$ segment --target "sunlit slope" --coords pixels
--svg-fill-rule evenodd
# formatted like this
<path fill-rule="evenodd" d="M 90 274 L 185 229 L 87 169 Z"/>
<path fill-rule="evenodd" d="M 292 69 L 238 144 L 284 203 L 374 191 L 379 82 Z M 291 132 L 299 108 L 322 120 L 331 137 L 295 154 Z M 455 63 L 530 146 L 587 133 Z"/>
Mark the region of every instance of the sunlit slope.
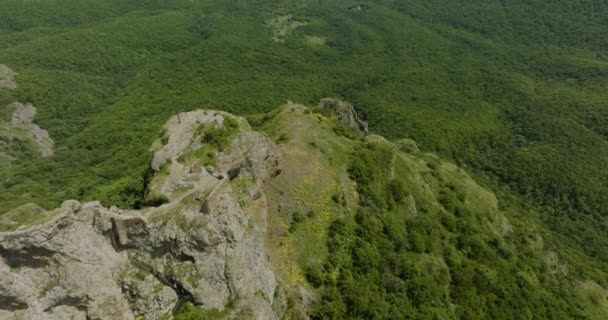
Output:
<path fill-rule="evenodd" d="M 310 309 L 313 319 L 369 318 L 382 319 L 408 318 L 417 319 L 499 318 L 508 319 L 600 318 L 606 316 L 606 291 L 602 286 L 605 277 L 596 258 L 586 256 L 555 234 L 544 229 L 537 212 L 505 195 L 499 200 L 495 194 L 477 182 L 463 169 L 432 154 L 421 152 L 413 141 L 406 139 L 393 144 L 380 136 L 367 136 L 344 127 L 333 115 L 299 105 L 289 104 L 270 114 L 249 119 L 251 123 L 274 139 L 280 151 L 279 170 L 266 189 L 269 203 L 269 230 L 266 244 L 273 263 L 285 281 L 293 286 L 301 285 L 314 287 L 321 297 Z"/>

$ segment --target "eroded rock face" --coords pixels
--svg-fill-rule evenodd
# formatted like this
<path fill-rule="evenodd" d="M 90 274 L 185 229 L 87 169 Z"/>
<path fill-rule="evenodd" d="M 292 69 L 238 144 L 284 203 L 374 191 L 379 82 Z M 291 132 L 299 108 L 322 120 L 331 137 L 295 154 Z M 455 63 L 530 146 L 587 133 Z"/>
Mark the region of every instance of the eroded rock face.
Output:
<path fill-rule="evenodd" d="M 6 65 L 0 64 L 0 88 L 15 89 L 17 88 L 17 84 L 15 80 L 15 77 L 16 73 Z"/>
<path fill-rule="evenodd" d="M 360 119 L 354 107 L 350 103 L 342 101 L 337 99 L 329 98 L 325 98 L 320 101 L 318 108 L 321 109 L 326 109 L 333 110 L 338 115 L 338 119 L 343 122 L 347 125 L 352 127 L 357 128 L 366 133 L 368 132 L 368 124 L 364 121 Z"/>
<path fill-rule="evenodd" d="M 38 148 L 43 157 L 47 157 L 53 155 L 54 151 L 54 142 L 51 138 L 47 130 L 40 128 L 37 124 L 33 123 L 34 118 L 36 114 L 36 109 L 32 104 L 28 103 L 24 104 L 19 102 L 15 102 L 8 106 L 10 109 L 14 109 L 11 120 L 11 126 L 16 130 L 20 130 L 25 138 L 33 142 Z"/>
<path fill-rule="evenodd" d="M 116 280 L 120 271 L 128 262 L 127 254 L 114 250 L 111 243 L 104 235 L 97 222 L 111 219 L 112 214 L 101 208 L 91 208 L 74 212 L 70 209 L 63 209 L 60 214 L 46 223 L 15 232 L 0 234 L 0 295 L 13 300 L 13 308 L 4 308 L 4 303 L 0 308 L 27 319 L 53 319 L 69 315 L 81 320 L 85 314 L 89 319 L 133 319 L 132 314 L 126 301 L 121 299 L 121 289 Z"/>
<path fill-rule="evenodd" d="M 260 200 L 261 186 L 274 169 L 274 145 L 267 137 L 251 131 L 245 123 L 233 139 L 231 147 L 217 157 L 217 165 L 214 170 L 192 169 L 193 165 L 179 160 L 183 152 L 190 152 L 198 124 L 221 125 L 222 114 L 197 112 L 184 114 L 170 134 L 168 146 L 157 151 L 155 159 L 158 168 L 164 167 L 170 171 L 159 175 L 150 189 L 169 192 L 170 202 L 160 207 L 131 211 L 103 207 L 99 202 L 81 204 L 75 200 L 66 201 L 51 220 L 13 232 L 0 233 L 0 319 L 133 319 L 142 314 L 147 319 L 158 319 L 189 301 L 203 309 L 228 309 L 230 317 L 241 315 L 256 319 L 277 319 L 281 317 L 273 308 L 277 279 L 266 256 L 262 236 L 265 231 L 264 212 L 253 214 L 244 212 L 242 205 Z M 170 180 L 181 174 L 189 175 L 189 188 L 185 191 L 176 189 L 173 184 L 183 183 L 182 179 Z M 232 179 L 242 178 L 244 182 L 237 185 L 232 182 L 228 171 L 239 168 L 237 176 L 232 170 Z M 191 140 L 187 144 L 173 139 L 173 135 Z M 175 166 L 165 166 L 170 161 Z M 190 121 L 191 126 L 181 125 Z"/>

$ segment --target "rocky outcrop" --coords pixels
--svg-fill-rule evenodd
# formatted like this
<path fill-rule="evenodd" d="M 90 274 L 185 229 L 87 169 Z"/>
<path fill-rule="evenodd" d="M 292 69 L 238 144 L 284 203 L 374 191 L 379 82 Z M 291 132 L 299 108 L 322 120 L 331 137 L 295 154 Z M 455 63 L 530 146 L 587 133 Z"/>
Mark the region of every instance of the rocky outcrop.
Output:
<path fill-rule="evenodd" d="M 28 124 L 32 123 L 36 114 L 36 108 L 31 104 L 24 104 L 16 102 L 8 106 L 10 109 L 14 109 L 11 119 L 11 124 L 15 125 Z"/>
<path fill-rule="evenodd" d="M 47 130 L 40 128 L 37 124 L 33 123 L 34 118 L 36 114 L 36 109 L 32 104 L 28 103 L 24 104 L 19 102 L 14 102 L 7 107 L 14 110 L 11 119 L 11 130 L 16 136 L 24 138 L 35 144 L 43 157 L 47 157 L 53 155 L 54 151 L 54 142 L 51 138 Z"/>
<path fill-rule="evenodd" d="M 350 103 L 342 101 L 337 99 L 329 98 L 325 98 L 320 101 L 318 108 L 321 110 L 330 110 L 336 113 L 338 117 L 338 119 L 347 125 L 352 127 L 357 128 L 366 133 L 368 132 L 368 123 L 360 119 L 354 107 Z"/>
<path fill-rule="evenodd" d="M 152 193 L 167 195 L 171 200 L 177 200 L 185 196 L 181 191 L 187 190 L 188 192 L 195 190 L 201 195 L 216 187 L 220 179 L 218 179 L 219 174 L 212 174 L 204 171 L 201 164 L 191 159 L 183 161 L 187 154 L 194 152 L 202 147 L 199 130 L 200 126 L 223 126 L 224 116 L 230 116 L 222 112 L 203 110 L 197 110 L 191 112 L 181 113 L 169 119 L 164 127 L 164 136 L 155 143 L 151 168 L 157 172 L 157 177 L 149 187 Z"/>
<path fill-rule="evenodd" d="M 24 104 L 19 102 L 14 102 L 6 107 L 10 110 L 14 110 L 11 118 L 11 122 L 6 124 L 2 121 L 0 124 L 0 131 L 2 138 L 7 139 L 30 140 L 37 148 L 43 157 L 51 156 L 54 152 L 54 142 L 51 138 L 47 130 L 41 128 L 33 122 L 36 113 L 36 109 L 33 105 L 28 103 Z M 17 84 L 15 78 L 16 73 L 6 65 L 0 64 L 0 89 L 4 88 L 9 89 L 17 89 Z M 15 160 L 0 150 L 0 159 L 4 158 L 10 161 Z"/>
<path fill-rule="evenodd" d="M 121 299 L 122 291 L 116 280 L 121 269 L 128 264 L 128 254 L 114 250 L 112 244 L 103 234 L 104 222 L 109 221 L 114 214 L 102 208 L 89 208 L 76 211 L 66 207 L 60 214 L 46 223 L 18 231 L 0 234 L 0 297 L 13 301 L 12 305 L 6 309 L 6 304 L 0 304 L 5 313 L 12 313 L 13 318 L 20 319 L 133 319 L 126 300 Z"/>
<path fill-rule="evenodd" d="M 36 109 L 33 105 L 28 103 L 24 104 L 19 102 L 14 102 L 6 107 L 10 110 L 14 110 L 11 118 L 11 122 L 7 124 L 0 123 L 0 131 L 2 138 L 7 139 L 30 140 L 37 148 L 43 157 L 51 156 L 54 152 L 54 142 L 51 138 L 47 130 L 41 128 L 33 122 L 36 113 Z M 0 88 L 16 89 L 17 85 L 15 78 L 16 73 L 5 65 L 0 64 Z M 4 158 L 10 162 L 13 158 L 0 151 L 0 159 Z"/>
<path fill-rule="evenodd" d="M 208 111 L 195 111 L 172 118 L 167 126 L 169 142 L 155 152 L 153 166 L 158 170 L 150 188 L 171 197 L 171 201 L 161 207 L 130 211 L 104 207 L 98 202 L 81 204 L 76 201 L 66 201 L 47 222 L 0 234 L 0 319 L 133 319 L 144 314 L 146 319 L 159 319 L 178 310 L 184 303 L 190 302 L 203 309 L 225 310 L 230 318 L 241 316 L 257 319 L 277 319 L 281 317 L 273 307 L 278 281 L 266 255 L 262 235 L 266 232 L 265 211 L 260 205 L 260 212 L 245 212 L 243 206 L 264 199 L 262 186 L 276 165 L 273 153 L 275 146 L 267 137 L 253 131 L 242 121 L 230 147 L 217 155 L 216 168 L 196 169 L 196 158 L 183 157 L 201 147 L 197 128 L 202 125 L 221 126 L 225 114 Z M 22 111 L 12 119 L 17 122 L 28 122 L 32 115 Z M 203 204 L 208 209 L 201 213 Z M 231 183 L 238 178 L 240 183 Z"/>
<path fill-rule="evenodd" d="M 15 80 L 15 77 L 16 73 L 6 65 L 0 64 L 0 88 L 15 89 L 17 88 L 17 84 Z"/>
<path fill-rule="evenodd" d="M 196 132 L 201 125 L 223 126 L 224 116 L 230 116 L 225 112 L 206 110 L 197 110 L 189 112 L 180 113 L 170 118 L 164 126 L 164 137 L 167 141 L 155 151 L 151 165 L 152 169 L 158 171 L 162 165 L 171 159 L 175 159 L 179 155 L 183 154 L 189 149 L 194 149 L 200 146 L 200 142 L 195 139 Z"/>

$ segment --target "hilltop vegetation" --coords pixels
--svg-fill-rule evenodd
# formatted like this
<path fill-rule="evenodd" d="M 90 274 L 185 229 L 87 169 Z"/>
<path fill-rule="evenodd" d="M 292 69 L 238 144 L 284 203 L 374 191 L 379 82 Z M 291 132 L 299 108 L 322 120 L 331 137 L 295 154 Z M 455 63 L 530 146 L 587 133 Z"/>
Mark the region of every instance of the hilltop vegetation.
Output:
<path fill-rule="evenodd" d="M 588 261 L 581 274 L 607 288 L 608 242 L 608 129 L 608 5 L 603 1 L 460 1 L 446 0 L 384 1 L 273 1 L 267 0 L 127 1 L 59 0 L 38 1 L 0 0 L 0 62 L 16 72 L 17 89 L 0 88 L 0 115 L 2 122 L 11 120 L 7 106 L 16 101 L 37 106 L 36 123 L 48 131 L 55 143 L 55 154 L 42 159 L 31 146 L 19 139 L 1 143 L 0 156 L 0 214 L 31 202 L 46 208 L 56 207 L 65 199 L 100 200 L 105 204 L 128 208 L 143 202 L 150 158 L 149 145 L 160 136 L 160 127 L 171 114 L 203 107 L 218 109 L 244 115 L 268 112 L 288 100 L 314 105 L 323 97 L 338 97 L 353 103 L 369 123 L 372 131 L 391 139 L 412 138 L 423 151 L 433 152 L 469 170 L 475 178 L 496 191 L 500 203 L 514 207 L 512 214 L 531 221 L 567 252 L 571 260 Z M 399 207 L 401 188 L 407 193 L 407 184 L 382 181 L 379 172 L 362 170 L 361 163 L 368 165 L 385 151 L 364 147 L 355 153 L 351 172 L 356 180 L 369 188 L 357 190 L 371 201 L 361 210 L 374 212 L 373 219 L 383 221 Z M 349 221 L 343 232 L 359 232 L 358 221 Z M 526 296 L 528 302 L 543 301 L 545 307 L 552 303 Z M 447 207 L 460 211 L 458 200 Z M 376 243 L 360 235 L 360 242 Z"/>
<path fill-rule="evenodd" d="M 278 141 L 284 153 L 279 162 L 281 173 L 271 181 L 268 194 L 271 204 L 267 247 L 284 280 L 291 285 L 306 283 L 317 290 L 319 297 L 310 310 L 312 319 L 589 319 L 606 317 L 608 292 L 601 288 L 607 276 L 601 266 L 601 260 L 588 257 L 559 236 L 545 230 L 537 212 L 520 199 L 504 194 L 500 198 L 476 182 L 462 169 L 431 154 L 420 152 L 412 141 L 390 142 L 378 136 L 365 136 L 355 131 L 344 132 L 344 127 L 331 112 L 288 105 L 268 115 L 254 119 L 259 128 Z M 299 278 L 303 272 L 306 282 Z"/>

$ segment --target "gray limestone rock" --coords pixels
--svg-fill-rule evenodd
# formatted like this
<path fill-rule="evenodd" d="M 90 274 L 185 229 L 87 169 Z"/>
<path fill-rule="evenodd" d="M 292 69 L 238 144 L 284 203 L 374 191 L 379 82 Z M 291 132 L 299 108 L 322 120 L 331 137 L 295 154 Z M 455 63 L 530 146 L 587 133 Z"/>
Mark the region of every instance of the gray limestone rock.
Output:
<path fill-rule="evenodd" d="M 256 319 L 279 319 L 281 315 L 273 305 L 278 281 L 267 257 L 263 243 L 265 223 L 259 219 L 264 213 L 254 214 L 245 213 L 242 205 L 263 192 L 262 184 L 274 170 L 274 145 L 271 140 L 245 126 L 235 137 L 231 147 L 218 157 L 216 170 L 225 178 L 218 180 L 204 170 L 193 170 L 191 165 L 171 166 L 165 178 L 174 182 L 158 181 L 160 185 L 168 186 L 182 180 L 174 178 L 181 174 L 195 174 L 201 177 L 191 181 L 191 189 L 173 197 L 172 201 L 159 207 L 131 211 L 105 207 L 97 201 L 82 204 L 74 200 L 65 201 L 55 215 L 45 222 L 10 232 L 0 233 L 0 319 L 133 319 L 144 314 L 146 319 L 159 319 L 187 300 L 204 309 L 228 310 L 229 318 L 245 313 Z M 155 154 L 157 168 L 168 159 L 176 158 L 189 144 L 173 139 L 173 135 L 192 138 L 195 123 L 221 119 L 222 115 L 201 112 L 183 113 L 180 120 L 183 126 L 175 123 L 171 130 L 168 147 Z M 250 180 L 249 192 L 234 191 L 227 172 L 239 167 L 238 175 L 232 175 L 234 179 Z M 200 213 L 201 202 L 195 199 L 205 198 L 207 214 Z"/>
<path fill-rule="evenodd" d="M 32 104 L 28 103 L 24 104 L 19 102 L 15 102 L 6 107 L 14 110 L 12 115 L 11 122 L 12 129 L 16 131 L 22 132 L 21 136 L 33 142 L 38 148 L 43 157 L 48 157 L 54 154 L 54 143 L 47 130 L 43 129 L 33 122 L 36 114 L 36 109 Z"/>
<path fill-rule="evenodd" d="M 352 127 L 357 128 L 366 133 L 368 132 L 368 123 L 360 119 L 354 107 L 350 103 L 342 101 L 337 99 L 329 98 L 324 98 L 319 102 L 318 108 L 322 110 L 331 110 L 337 114 L 339 120 L 347 125 Z"/>

